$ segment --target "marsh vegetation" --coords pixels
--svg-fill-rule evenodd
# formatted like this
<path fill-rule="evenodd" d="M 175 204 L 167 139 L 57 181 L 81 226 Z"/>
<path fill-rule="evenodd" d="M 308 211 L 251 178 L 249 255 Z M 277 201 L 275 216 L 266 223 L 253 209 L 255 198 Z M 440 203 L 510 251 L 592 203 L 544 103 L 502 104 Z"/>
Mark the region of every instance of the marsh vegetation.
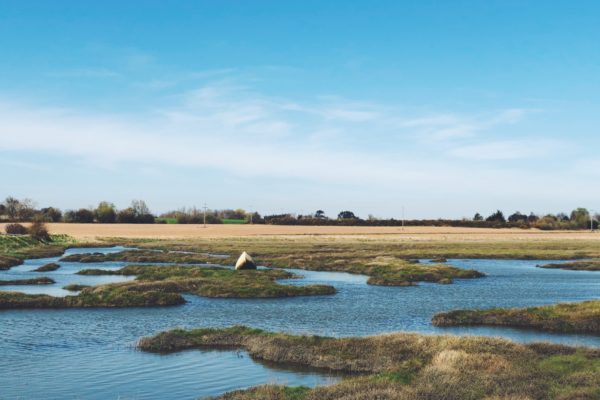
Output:
<path fill-rule="evenodd" d="M 268 385 L 225 394 L 219 399 L 376 399 L 424 399 L 439 400 L 522 399 L 556 400 L 595 399 L 600 395 L 600 351 L 587 349 L 545 344 L 522 345 L 499 339 L 470 337 L 428 336 L 402 333 L 358 338 L 335 338 L 315 336 L 296 336 L 237 326 L 223 329 L 173 330 L 140 340 L 139 349 L 150 352 L 169 353 L 185 350 L 226 348 L 247 350 L 254 359 L 348 373 L 348 377 L 338 384 L 310 389 Z"/>
<path fill-rule="evenodd" d="M 576 270 L 587 271 L 600 271 L 600 260 L 583 260 L 579 261 L 560 263 L 554 263 L 538 265 L 539 268 L 552 269 Z"/>
<path fill-rule="evenodd" d="M 537 329 L 546 331 L 566 333 L 580 333 L 600 335 L 600 300 L 594 300 L 576 303 L 566 303 L 535 307 L 508 309 L 500 308 L 485 310 L 456 310 L 435 315 L 432 321 L 435 326 L 462 326 L 485 325 Z"/>

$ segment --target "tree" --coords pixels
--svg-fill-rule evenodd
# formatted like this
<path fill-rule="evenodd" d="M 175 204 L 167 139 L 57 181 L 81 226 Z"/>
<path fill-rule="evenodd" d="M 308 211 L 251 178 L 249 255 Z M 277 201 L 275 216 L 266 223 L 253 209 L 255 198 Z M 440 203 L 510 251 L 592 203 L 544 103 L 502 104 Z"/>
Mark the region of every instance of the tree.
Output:
<path fill-rule="evenodd" d="M 117 222 L 120 223 L 136 223 L 136 216 L 134 210 L 131 208 L 125 208 L 127 209 L 120 210 L 117 215 Z"/>
<path fill-rule="evenodd" d="M 569 219 L 573 227 L 582 229 L 583 228 L 590 228 L 590 214 L 586 208 L 578 208 L 572 211 Z"/>
<path fill-rule="evenodd" d="M 324 211 L 322 210 L 317 210 L 314 215 L 315 218 L 320 219 L 327 219 L 327 218 Z"/>
<path fill-rule="evenodd" d="M 17 217 L 18 210 L 20 206 L 20 204 L 19 200 L 13 197 L 10 196 L 6 198 L 4 203 L 6 211 L 6 214 L 10 220 L 15 220 Z"/>
<path fill-rule="evenodd" d="M 133 200 L 130 207 L 133 213 L 134 217 L 134 223 L 154 223 L 154 215 L 150 211 L 146 204 L 143 200 Z"/>
<path fill-rule="evenodd" d="M 29 221 L 33 219 L 36 213 L 35 207 L 35 203 L 30 199 L 24 199 L 19 202 L 17 209 L 17 213 L 16 218 L 21 221 Z"/>
<path fill-rule="evenodd" d="M 489 222 L 497 222 L 504 223 L 507 221 L 506 220 L 502 211 L 498 210 L 497 211 L 486 218 L 486 221 Z"/>
<path fill-rule="evenodd" d="M 48 207 L 40 210 L 41 215 L 45 221 L 52 222 L 59 222 L 62 218 L 62 213 L 59 209 L 52 207 Z"/>
<path fill-rule="evenodd" d="M 535 223 L 535 227 L 542 230 L 551 230 L 556 229 L 560 227 L 560 221 L 555 215 L 549 214 L 538 219 Z"/>
<path fill-rule="evenodd" d="M 508 221 L 513 223 L 522 222 L 526 222 L 527 220 L 527 216 L 523 214 L 518 211 L 516 211 L 516 212 L 508 217 Z"/>
<path fill-rule="evenodd" d="M 570 220 L 569 216 L 566 214 L 562 212 L 561 212 L 556 215 L 557 220 L 564 222 L 569 222 Z"/>
<path fill-rule="evenodd" d="M 338 215 L 338 220 L 357 219 L 358 219 L 354 213 L 350 211 L 341 211 Z"/>
<path fill-rule="evenodd" d="M 80 223 L 90 223 L 94 222 L 94 214 L 91 210 L 83 208 L 80 209 L 74 212 L 73 217 L 73 222 Z"/>
<path fill-rule="evenodd" d="M 150 211 L 146 204 L 143 200 L 133 200 L 130 207 L 120 211 L 117 215 L 117 222 L 122 223 L 154 223 L 155 217 Z"/>
<path fill-rule="evenodd" d="M 97 222 L 104 223 L 114 223 L 116 220 L 117 214 L 115 206 L 111 202 L 102 201 L 94 211 L 95 218 Z"/>
<path fill-rule="evenodd" d="M 473 218 L 473 221 L 483 221 L 484 218 L 483 217 L 480 213 L 476 213 Z"/>
<path fill-rule="evenodd" d="M 534 223 L 538 221 L 539 219 L 539 217 L 532 212 L 531 212 L 529 216 L 527 217 L 527 221 L 530 223 Z"/>

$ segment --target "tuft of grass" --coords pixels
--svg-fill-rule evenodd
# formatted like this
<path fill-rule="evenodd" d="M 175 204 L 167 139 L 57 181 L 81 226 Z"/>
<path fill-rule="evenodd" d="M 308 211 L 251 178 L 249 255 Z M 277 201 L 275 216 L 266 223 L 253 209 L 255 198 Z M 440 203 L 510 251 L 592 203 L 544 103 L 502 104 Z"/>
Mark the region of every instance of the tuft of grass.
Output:
<path fill-rule="evenodd" d="M 224 400 L 277 399 L 296 400 L 338 399 L 359 400 L 373 399 L 498 400 L 595 399 L 600 387 L 600 351 L 596 350 L 547 344 L 519 344 L 502 339 L 475 337 L 435 336 L 401 333 L 355 338 L 333 338 L 273 333 L 241 326 L 217 329 L 204 328 L 189 330 L 178 329 L 141 339 L 137 345 L 141 351 L 168 353 L 192 349 L 230 348 L 246 350 L 254 359 L 347 373 L 347 377 L 337 384 L 312 389 L 267 385 L 227 393 L 217 398 Z"/>
<path fill-rule="evenodd" d="M 538 329 L 546 331 L 566 333 L 580 333 L 600 335 L 600 300 L 593 300 L 576 303 L 565 303 L 535 307 L 509 309 L 499 308 L 484 310 L 458 310 L 436 314 L 432 321 L 435 326 L 442 326 L 480 325 L 501 326 Z"/>

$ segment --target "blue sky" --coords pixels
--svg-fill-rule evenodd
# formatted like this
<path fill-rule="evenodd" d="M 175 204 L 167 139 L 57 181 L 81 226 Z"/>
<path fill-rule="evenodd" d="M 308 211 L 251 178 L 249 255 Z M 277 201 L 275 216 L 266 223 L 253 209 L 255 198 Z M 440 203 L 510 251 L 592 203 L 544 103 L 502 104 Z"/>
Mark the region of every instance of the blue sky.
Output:
<path fill-rule="evenodd" d="M 460 217 L 495 211 L 556 212 L 583 206 L 600 210 L 600 160 L 598 156 L 600 137 L 600 3 L 592 1 L 411 1 L 181 1 L 25 2 L 0 0 L 0 196 L 32 197 L 41 206 L 54 205 L 67 209 L 109 200 L 124 208 L 133 198 L 144 198 L 154 212 L 206 203 L 211 207 L 256 209 L 264 213 L 288 211 L 306 213 L 323 208 L 330 216 L 345 208 L 364 216 L 399 217 L 404 204 L 408 217 Z"/>

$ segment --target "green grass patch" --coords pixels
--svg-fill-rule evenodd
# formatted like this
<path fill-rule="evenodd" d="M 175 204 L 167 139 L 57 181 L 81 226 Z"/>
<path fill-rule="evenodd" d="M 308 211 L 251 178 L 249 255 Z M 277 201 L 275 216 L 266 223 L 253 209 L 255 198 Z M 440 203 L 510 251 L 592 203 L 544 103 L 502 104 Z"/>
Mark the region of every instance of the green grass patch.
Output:
<path fill-rule="evenodd" d="M 159 217 L 154 220 L 158 223 L 162 223 L 163 222 L 167 224 L 176 224 L 178 223 L 177 218 L 161 217 Z"/>
<path fill-rule="evenodd" d="M 243 219 L 223 219 L 222 222 L 224 224 L 246 224 L 247 222 L 247 220 Z"/>

